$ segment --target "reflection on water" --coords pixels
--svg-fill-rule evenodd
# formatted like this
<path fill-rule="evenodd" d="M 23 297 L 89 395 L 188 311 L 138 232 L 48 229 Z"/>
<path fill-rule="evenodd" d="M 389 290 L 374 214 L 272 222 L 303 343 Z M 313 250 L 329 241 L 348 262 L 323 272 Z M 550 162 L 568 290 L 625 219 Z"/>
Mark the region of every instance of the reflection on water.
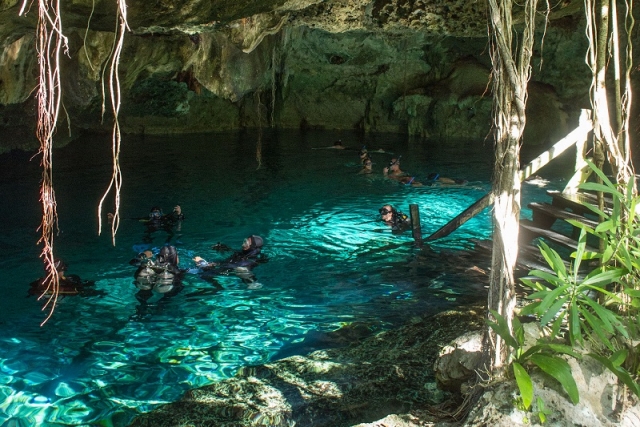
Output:
<path fill-rule="evenodd" d="M 489 227 L 488 211 L 478 216 L 425 253 L 415 247 L 409 233 L 395 237 L 378 219 L 377 208 L 389 202 L 408 214 L 410 204 L 419 204 L 423 234 L 427 236 L 489 190 L 492 162 L 490 151 L 481 142 L 463 141 L 445 145 L 409 142 L 403 136 L 383 135 L 350 142 L 348 136 L 321 132 L 313 133 L 282 133 L 263 137 L 260 167 L 256 157 L 256 135 L 238 133 L 139 139 L 125 138 L 121 162 L 124 182 L 121 213 L 123 218 L 114 248 L 108 234 L 97 235 L 96 206 L 110 178 L 110 141 L 93 137 L 54 152 L 54 180 L 58 205 L 60 234 L 56 238 L 56 255 L 65 260 L 71 273 L 96 282 L 96 287 L 107 295 L 95 297 L 67 297 L 60 300 L 53 318 L 40 329 L 42 300 L 27 296 L 28 284 L 43 274 L 36 244 L 40 212 L 38 188 L 40 173 L 36 159 L 30 162 L 28 154 L 16 153 L 0 156 L 0 215 L 5 222 L 1 239 L 4 296 L 0 301 L 0 339 L 3 351 L 0 357 L 0 425 L 83 425 L 98 423 L 125 426 L 136 414 L 181 397 L 185 390 L 233 376 L 239 366 L 255 364 L 325 345 L 322 333 L 358 322 L 373 331 L 392 326 L 417 313 L 437 312 L 457 303 L 485 298 L 480 287 L 465 283 L 442 264 L 442 251 L 468 249 L 472 238 L 487 238 Z M 133 270 L 128 261 L 142 248 L 158 249 L 167 237 L 158 231 L 148 246 L 143 240 L 143 226 L 135 218 L 146 215 L 155 204 L 168 211 L 180 203 L 186 218 L 180 235 L 174 236 L 182 268 L 194 267 L 191 260 L 196 254 L 212 260 L 225 255 L 214 252 L 210 245 L 220 241 L 238 250 L 244 237 L 254 233 L 263 237 L 268 261 L 253 270 L 261 287 L 250 289 L 234 275 L 216 277 L 217 286 L 188 273 L 181 293 L 163 301 L 153 297 L 144 308 L 134 297 Z M 357 151 L 364 145 L 402 154 L 402 168 L 422 178 L 433 172 L 470 181 L 468 185 L 456 187 L 409 187 L 385 180 L 379 173 L 389 160 L 388 154 L 372 153 L 375 175 L 357 175 L 360 165 Z M 356 150 L 311 150 L 331 143 L 338 137 Z"/>

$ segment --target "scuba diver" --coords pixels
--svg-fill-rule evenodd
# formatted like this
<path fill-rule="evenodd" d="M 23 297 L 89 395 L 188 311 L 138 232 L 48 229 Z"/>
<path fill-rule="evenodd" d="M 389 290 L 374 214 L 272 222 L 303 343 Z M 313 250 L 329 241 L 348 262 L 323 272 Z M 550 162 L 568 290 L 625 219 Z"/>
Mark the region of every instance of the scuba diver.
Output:
<path fill-rule="evenodd" d="M 166 243 L 169 243 L 173 237 L 174 231 L 181 231 L 181 225 L 184 218 L 180 205 L 176 205 L 170 214 L 163 214 L 162 209 L 156 206 L 152 207 L 148 216 L 149 217 L 137 218 L 137 219 L 146 225 L 144 240 L 147 244 L 153 240 L 151 236 L 155 231 L 164 230 L 167 234 L 167 238 Z"/>
<path fill-rule="evenodd" d="M 56 269 L 59 279 L 59 286 L 58 293 L 61 295 L 76 295 L 85 296 L 106 295 L 106 292 L 94 289 L 95 281 L 82 280 L 78 275 L 64 275 L 68 267 L 62 260 L 56 258 L 54 261 L 54 268 Z M 44 294 L 51 295 L 54 290 L 52 285 L 53 273 L 50 272 L 50 265 L 45 265 L 46 276 L 32 282 L 28 291 L 28 295 L 32 295 L 39 296 Z"/>
<path fill-rule="evenodd" d="M 180 205 L 176 205 L 170 214 L 164 214 L 161 208 L 157 206 L 152 207 L 147 217 L 140 217 L 130 218 L 145 224 L 146 228 L 143 239 L 145 243 L 152 243 L 152 234 L 157 231 L 164 230 L 167 234 L 167 238 L 165 243 L 169 243 L 173 237 L 175 231 L 181 231 L 181 227 L 184 216 Z M 108 213 L 107 216 L 109 223 L 113 222 L 114 213 Z"/>
<path fill-rule="evenodd" d="M 266 257 L 261 253 L 264 242 L 260 236 L 252 235 L 243 240 L 242 250 L 235 252 L 225 260 L 217 262 L 209 262 L 197 255 L 193 259 L 198 266 L 198 273 L 201 278 L 208 281 L 213 282 L 213 277 L 219 275 L 227 275 L 232 272 L 242 279 L 243 283 L 248 284 L 252 289 L 260 286 L 257 282 L 252 270 L 259 264 L 267 261 Z M 222 251 L 230 249 L 229 246 L 218 244 L 211 247 L 215 250 Z"/>
<path fill-rule="evenodd" d="M 163 295 L 160 301 L 165 301 L 169 298 L 179 293 L 183 288 L 182 280 L 185 270 L 178 268 L 179 260 L 177 250 L 174 246 L 166 245 L 160 249 L 154 260 L 152 251 L 148 250 L 138 254 L 136 258 L 132 259 L 129 263 L 138 267 L 134 275 L 135 280 L 134 283 L 139 290 L 134 297 L 142 304 L 137 310 L 139 314 L 144 314 L 142 312 L 145 307 L 149 306 L 148 301 L 152 296 L 154 291 Z"/>
<path fill-rule="evenodd" d="M 394 234 L 399 234 L 405 231 L 411 227 L 411 222 L 409 217 L 405 214 L 397 210 L 392 206 L 387 204 L 380 208 L 379 211 L 382 220 L 386 225 L 391 226 L 392 232 Z"/>

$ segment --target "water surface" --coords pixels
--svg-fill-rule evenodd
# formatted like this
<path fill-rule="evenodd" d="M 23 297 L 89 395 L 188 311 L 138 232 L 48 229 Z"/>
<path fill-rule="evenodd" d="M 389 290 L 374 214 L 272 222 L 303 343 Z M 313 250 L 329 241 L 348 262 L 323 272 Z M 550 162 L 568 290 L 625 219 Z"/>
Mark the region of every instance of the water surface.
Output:
<path fill-rule="evenodd" d="M 414 315 L 441 311 L 458 304 L 485 298 L 482 286 L 465 282 L 439 265 L 443 258 L 434 255 L 432 266 L 422 255 L 420 264 L 413 261 L 420 252 L 408 232 L 395 236 L 378 219 L 378 208 L 388 203 L 409 214 L 409 204 L 419 205 L 423 235 L 431 234 L 489 190 L 494 157 L 484 141 L 416 141 L 400 135 L 377 135 L 359 139 L 347 134 L 324 132 L 282 132 L 265 134 L 235 133 L 171 137 L 124 138 L 121 159 L 123 178 L 121 214 L 123 219 L 113 247 L 108 228 L 98 235 L 97 206 L 111 174 L 110 141 L 102 137 L 88 137 L 54 152 L 54 174 L 59 220 L 54 252 L 70 266 L 68 272 L 93 281 L 104 296 L 61 298 L 52 319 L 41 328 L 43 301 L 26 295 L 30 282 L 43 275 L 37 229 L 40 221 L 38 157 L 30 160 L 31 153 L 12 153 L 0 156 L 0 217 L 5 221 L 0 239 L 3 297 L 0 301 L 0 425 L 43 426 L 127 425 L 135 415 L 179 398 L 188 389 L 231 377 L 241 365 L 260 364 L 297 352 L 313 350 L 327 342 L 313 337 L 358 322 L 374 331 L 398 325 Z M 143 226 L 133 218 L 143 216 L 156 204 L 167 212 L 180 203 L 186 218 L 179 236 L 174 236 L 183 268 L 193 267 L 192 256 L 214 259 L 224 257 L 210 248 L 219 241 L 236 249 L 250 233 L 262 236 L 269 261 L 254 270 L 260 285 L 253 290 L 233 275 L 219 277 L 218 288 L 194 275 L 186 275 L 183 292 L 164 302 L 155 297 L 144 307 L 136 299 L 129 260 L 143 247 L 158 251 L 167 236 L 158 231 L 149 245 L 143 241 Z M 404 186 L 384 179 L 380 173 L 392 155 L 373 153 L 375 175 L 360 176 L 357 151 L 364 145 L 402 155 L 402 168 L 422 180 L 431 172 L 467 180 L 465 186 Z M 434 254 L 471 249 L 473 240 L 490 236 L 488 209 L 453 234 L 433 244 Z M 338 138 L 354 150 L 322 150 Z M 525 197 L 539 196 L 544 190 L 525 186 Z M 112 209 L 112 196 L 104 208 Z"/>

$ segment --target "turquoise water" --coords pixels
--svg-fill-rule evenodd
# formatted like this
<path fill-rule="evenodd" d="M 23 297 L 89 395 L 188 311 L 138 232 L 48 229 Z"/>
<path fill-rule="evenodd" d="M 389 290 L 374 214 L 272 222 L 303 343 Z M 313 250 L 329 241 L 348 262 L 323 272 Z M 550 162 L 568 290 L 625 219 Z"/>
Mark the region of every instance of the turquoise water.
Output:
<path fill-rule="evenodd" d="M 491 150 L 483 141 L 459 141 L 446 144 L 411 141 L 400 135 L 378 135 L 359 140 L 349 135 L 325 132 L 263 134 L 257 159 L 258 135 L 237 133 L 173 137 L 124 138 L 121 160 L 123 173 L 122 222 L 113 247 L 108 229 L 98 236 L 97 205 L 111 174 L 110 141 L 102 137 L 88 137 L 54 152 L 54 175 L 60 231 L 55 240 L 56 255 L 69 265 L 68 273 L 93 281 L 103 296 L 61 298 L 52 319 L 41 328 L 43 300 L 27 296 L 28 283 L 44 275 L 36 244 L 40 220 L 38 159 L 22 152 L 0 156 L 0 217 L 5 221 L 0 239 L 3 297 L 0 301 L 0 426 L 50 426 L 127 425 L 135 415 L 179 398 L 186 390 L 233 376 L 239 366 L 257 364 L 326 345 L 322 334 L 356 322 L 367 325 L 372 332 L 396 325 L 416 314 L 439 312 L 457 304 L 486 298 L 483 289 L 442 268 L 440 257 L 434 256 L 434 264 L 413 262 L 421 250 L 414 245 L 410 232 L 394 236 L 378 219 L 378 208 L 387 202 L 409 214 L 409 204 L 419 205 L 423 235 L 429 235 L 489 190 L 493 160 Z M 195 275 L 186 275 L 182 292 L 164 302 L 154 296 L 145 307 L 136 300 L 130 261 L 142 247 L 158 250 L 167 236 L 159 231 L 146 247 L 141 223 L 127 218 L 146 216 L 151 206 L 160 205 L 166 213 L 179 203 L 186 217 L 180 235 L 174 237 L 182 268 L 192 267 L 195 254 L 211 260 L 225 256 L 210 249 L 219 241 L 239 250 L 243 238 L 253 233 L 262 236 L 269 261 L 254 269 L 259 284 L 251 289 L 234 275 L 220 276 L 218 289 Z M 402 168 L 422 178 L 433 172 L 470 181 L 463 187 L 409 187 L 385 180 L 380 173 L 391 157 L 387 154 L 372 154 L 376 175 L 360 176 L 357 151 L 317 150 L 339 138 L 352 148 L 381 148 L 402 156 Z M 433 244 L 434 253 L 472 248 L 471 239 L 489 237 L 488 209 L 453 234 Z"/>

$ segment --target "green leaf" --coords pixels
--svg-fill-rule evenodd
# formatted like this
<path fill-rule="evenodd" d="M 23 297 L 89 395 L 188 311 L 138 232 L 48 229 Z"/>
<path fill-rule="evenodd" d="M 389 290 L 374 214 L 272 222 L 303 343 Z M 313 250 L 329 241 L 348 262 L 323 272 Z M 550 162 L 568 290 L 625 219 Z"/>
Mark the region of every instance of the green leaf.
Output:
<path fill-rule="evenodd" d="M 598 271 L 601 269 L 597 269 L 590 273 L 580 284 L 583 285 L 596 286 L 607 285 L 611 283 L 616 281 L 625 275 L 628 271 L 623 268 L 614 268 L 603 271 Z"/>
<path fill-rule="evenodd" d="M 533 386 L 532 381 L 529 375 L 523 367 L 518 362 L 513 362 L 513 370 L 514 374 L 520 393 L 525 410 L 528 410 L 532 402 L 533 398 Z"/>
<path fill-rule="evenodd" d="M 611 311 L 606 308 L 602 306 L 597 302 L 589 298 L 585 298 L 584 302 L 592 308 L 597 316 L 602 320 L 604 328 L 607 332 L 613 334 L 614 330 L 613 325 L 616 321 L 615 315 Z"/>
<path fill-rule="evenodd" d="M 559 278 L 564 278 L 567 276 L 566 269 L 564 262 L 557 252 L 551 248 L 543 241 L 541 241 L 539 247 L 541 253 L 551 268 L 556 274 Z"/>
<path fill-rule="evenodd" d="M 597 233 L 602 233 L 615 229 L 615 226 L 613 222 L 614 221 L 608 220 L 601 223 L 596 227 L 594 231 Z"/>
<path fill-rule="evenodd" d="M 531 356 L 531 361 L 541 369 L 559 382 L 568 395 L 573 404 L 577 404 L 579 401 L 579 392 L 575 381 L 572 375 L 570 365 L 564 360 L 557 357 L 540 354 L 535 354 Z"/>
<path fill-rule="evenodd" d="M 487 322 L 492 329 L 512 348 L 517 349 L 520 347 L 517 341 L 511 334 L 508 327 L 506 319 L 495 310 L 490 310 L 496 321 L 487 320 Z"/>
<path fill-rule="evenodd" d="M 628 352 L 626 349 L 621 349 L 611 355 L 609 359 L 614 366 L 621 366 L 627 358 Z"/>
<path fill-rule="evenodd" d="M 576 342 L 582 342 L 582 338 L 578 308 L 575 301 L 572 301 L 569 310 L 569 322 L 568 322 L 570 338 L 572 345 Z"/>
<path fill-rule="evenodd" d="M 544 315 L 549 309 L 551 305 L 555 303 L 558 297 L 566 292 L 566 290 L 571 286 L 568 284 L 557 288 L 547 294 L 539 306 L 538 311 L 540 315 Z"/>
<path fill-rule="evenodd" d="M 585 319 L 587 323 L 591 326 L 592 331 L 597 335 L 600 340 L 602 344 L 606 345 L 609 350 L 614 351 L 614 347 L 610 340 L 605 334 L 606 331 L 601 321 L 597 318 L 592 315 L 587 309 L 579 308 L 580 312 Z"/>
<path fill-rule="evenodd" d="M 636 382 L 633 379 L 630 373 L 620 366 L 615 365 L 612 361 L 606 358 L 599 355 L 592 353 L 587 354 L 602 364 L 619 378 L 629 389 L 633 391 L 636 396 L 640 397 L 640 385 Z"/>
<path fill-rule="evenodd" d="M 624 288 L 624 293 L 635 298 L 640 298 L 640 290 L 628 288 Z"/>
<path fill-rule="evenodd" d="M 563 279 L 559 278 L 558 276 L 544 271 L 538 270 L 531 270 L 530 275 L 538 277 L 546 281 L 550 285 L 556 287 L 562 285 L 565 281 L 566 277 Z"/>
<path fill-rule="evenodd" d="M 560 311 L 567 300 L 570 296 L 565 294 L 555 300 L 555 301 L 549 308 L 545 313 L 541 313 L 540 324 L 544 326 L 548 324 L 556 315 Z"/>
<path fill-rule="evenodd" d="M 593 182 L 589 182 L 578 185 L 580 189 L 588 191 L 596 191 L 596 192 L 600 191 L 607 194 L 610 194 L 622 197 L 622 194 L 614 188 L 611 188 L 606 185 Z"/>

